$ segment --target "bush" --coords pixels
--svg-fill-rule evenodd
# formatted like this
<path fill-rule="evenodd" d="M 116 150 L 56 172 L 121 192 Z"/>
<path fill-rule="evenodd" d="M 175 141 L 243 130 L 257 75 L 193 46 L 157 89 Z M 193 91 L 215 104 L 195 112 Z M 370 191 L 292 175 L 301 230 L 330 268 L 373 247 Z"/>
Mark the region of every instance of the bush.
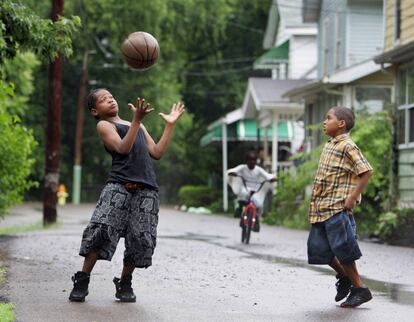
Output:
<path fill-rule="evenodd" d="M 180 204 L 184 204 L 188 207 L 208 207 L 219 199 L 219 193 L 215 190 L 207 186 L 201 185 L 186 185 L 181 187 L 178 194 L 179 196 Z"/>
<path fill-rule="evenodd" d="M 31 155 L 32 151 L 36 144 L 31 131 L 22 125 L 18 116 L 7 113 L 5 103 L 7 97 L 13 96 L 13 88 L 11 85 L 7 86 L 0 80 L 0 165 L 0 217 L 4 214 L 11 205 L 22 202 L 23 193 L 35 184 L 27 179 L 31 172 L 34 160 Z"/>
<path fill-rule="evenodd" d="M 414 235 L 411 233 L 414 229 L 414 209 L 393 209 L 395 210 L 383 213 L 379 216 L 378 220 L 374 234 L 382 241 L 392 244 L 404 246 L 414 246 Z"/>
<path fill-rule="evenodd" d="M 313 183 L 315 173 L 317 168 L 322 145 L 308 154 L 304 155 L 304 161 L 296 168 L 292 168 L 285 172 L 279 172 L 277 192 L 274 197 L 272 210 L 264 220 L 268 223 L 281 225 L 292 228 L 304 228 L 308 227 L 307 216 L 310 195 L 309 191 Z"/>

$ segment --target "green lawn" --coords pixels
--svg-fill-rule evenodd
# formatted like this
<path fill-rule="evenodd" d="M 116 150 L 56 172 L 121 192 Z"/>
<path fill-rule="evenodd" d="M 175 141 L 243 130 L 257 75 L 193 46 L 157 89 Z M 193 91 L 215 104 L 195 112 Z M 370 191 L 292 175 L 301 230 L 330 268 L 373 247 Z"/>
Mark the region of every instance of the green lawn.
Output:
<path fill-rule="evenodd" d="M 13 322 L 15 319 L 14 308 L 14 304 L 12 303 L 1 303 L 0 301 L 0 321 L 3 322 Z M 5 279 L 5 273 L 6 271 L 4 267 L 0 265 L 0 286 L 2 285 Z"/>
<path fill-rule="evenodd" d="M 40 230 L 45 229 L 56 228 L 60 224 L 53 224 L 46 227 L 44 227 L 42 223 L 38 221 L 38 223 L 22 226 L 16 226 L 4 227 L 0 228 L 0 236 L 5 236 L 14 235 L 14 234 L 27 232 Z"/>
<path fill-rule="evenodd" d="M 15 321 L 14 306 L 14 304 L 12 303 L 0 303 L 0 321 L 5 322 L 11 322 Z"/>

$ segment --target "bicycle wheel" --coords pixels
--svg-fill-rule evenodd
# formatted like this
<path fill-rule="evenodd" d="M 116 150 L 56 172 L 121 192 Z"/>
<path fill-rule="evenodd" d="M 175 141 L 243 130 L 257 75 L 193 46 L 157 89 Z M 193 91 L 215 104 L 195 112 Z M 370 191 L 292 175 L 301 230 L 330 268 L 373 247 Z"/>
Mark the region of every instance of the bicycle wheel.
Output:
<path fill-rule="evenodd" d="M 244 243 L 246 239 L 247 227 L 243 224 L 241 228 L 242 228 L 242 232 L 241 239 L 242 243 Z"/>
<path fill-rule="evenodd" d="M 247 215 L 247 222 L 248 224 L 246 228 L 245 237 L 245 243 L 248 244 L 249 244 L 251 232 L 252 227 L 253 211 L 252 209 L 249 209 Z"/>

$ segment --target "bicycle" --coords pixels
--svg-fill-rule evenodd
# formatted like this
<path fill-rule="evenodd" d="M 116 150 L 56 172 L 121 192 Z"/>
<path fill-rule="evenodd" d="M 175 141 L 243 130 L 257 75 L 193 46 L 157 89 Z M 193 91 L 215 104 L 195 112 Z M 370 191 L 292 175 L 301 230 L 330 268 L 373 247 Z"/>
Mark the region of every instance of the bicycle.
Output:
<path fill-rule="evenodd" d="M 249 244 L 250 240 L 251 232 L 256 223 L 259 219 L 257 215 L 257 206 L 253 203 L 252 198 L 254 194 L 259 192 L 263 188 L 264 184 L 268 182 L 271 184 L 272 180 L 265 180 L 259 184 L 258 189 L 254 190 L 249 190 L 246 183 L 246 179 L 241 176 L 236 174 L 231 175 L 241 178 L 244 186 L 249 193 L 248 200 L 243 203 L 243 208 L 240 220 L 240 226 L 242 230 L 241 240 L 243 244 L 244 243 Z"/>

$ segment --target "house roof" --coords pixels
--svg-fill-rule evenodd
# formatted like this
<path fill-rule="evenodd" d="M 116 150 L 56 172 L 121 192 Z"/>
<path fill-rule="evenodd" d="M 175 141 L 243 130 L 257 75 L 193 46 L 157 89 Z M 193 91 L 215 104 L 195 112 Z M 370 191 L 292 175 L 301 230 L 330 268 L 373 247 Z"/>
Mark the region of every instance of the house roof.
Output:
<path fill-rule="evenodd" d="M 403 63 L 414 58 L 414 41 L 411 42 L 407 44 L 398 46 L 391 50 L 379 55 L 374 57 L 374 61 L 378 64 L 391 63 Z"/>
<path fill-rule="evenodd" d="M 290 90 L 286 92 L 283 96 L 288 97 L 292 99 L 300 99 L 310 94 L 319 92 L 323 90 L 326 86 L 333 85 L 348 84 L 379 71 L 383 68 L 372 60 L 368 60 L 357 64 L 353 65 L 347 68 L 342 69 L 331 75 L 315 81 L 307 83 L 303 86 L 297 87 Z M 388 67 L 388 65 L 384 67 Z"/>
<path fill-rule="evenodd" d="M 249 78 L 248 85 L 242 107 L 243 118 L 253 118 L 257 117 L 258 112 L 265 109 L 275 111 L 277 110 L 287 112 L 289 110 L 296 113 L 298 109 L 303 109 L 303 106 L 290 102 L 289 98 L 283 96 L 284 93 L 292 89 L 303 85 L 309 82 L 309 80 L 300 79 L 298 80 L 280 80 L 268 78 Z"/>
<path fill-rule="evenodd" d="M 248 85 L 248 90 L 251 92 L 256 103 L 256 105 L 264 105 L 274 103 L 278 103 L 289 102 L 288 98 L 283 96 L 284 93 L 296 87 L 301 86 L 309 82 L 309 80 L 302 80 L 304 79 L 296 80 L 283 80 L 267 78 L 249 78 Z"/>

